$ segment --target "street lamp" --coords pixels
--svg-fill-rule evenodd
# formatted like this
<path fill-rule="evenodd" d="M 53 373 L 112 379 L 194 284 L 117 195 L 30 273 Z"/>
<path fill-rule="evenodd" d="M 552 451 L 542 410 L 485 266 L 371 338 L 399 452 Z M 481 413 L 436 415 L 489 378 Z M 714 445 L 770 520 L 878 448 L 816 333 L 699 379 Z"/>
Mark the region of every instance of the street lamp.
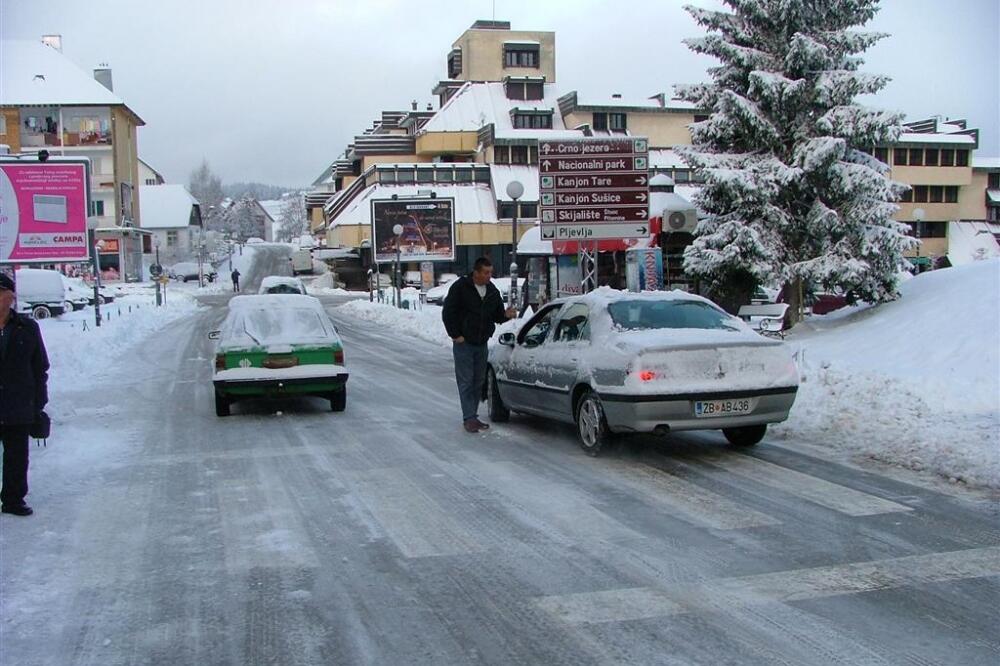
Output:
<path fill-rule="evenodd" d="M 156 304 L 159 308 L 162 304 L 161 285 L 160 278 L 162 274 L 162 268 L 160 265 L 159 252 L 160 244 L 160 240 L 159 236 L 154 236 L 153 243 L 155 251 L 155 259 L 156 273 L 153 277 L 156 284 L 155 288 Z"/>
<path fill-rule="evenodd" d="M 401 309 L 401 292 L 399 280 L 400 248 L 400 237 L 403 232 L 403 226 L 399 224 L 394 225 L 392 230 L 395 237 L 395 246 L 396 254 L 393 279 L 396 292 L 396 307 Z"/>
<path fill-rule="evenodd" d="M 914 236 L 919 240 L 921 236 L 922 229 L 920 227 L 921 222 L 926 218 L 926 211 L 922 208 L 917 208 L 912 211 L 912 216 L 915 223 L 914 228 Z"/>
<path fill-rule="evenodd" d="M 95 275 L 94 290 L 95 326 L 100 327 L 102 319 L 100 311 L 100 298 L 101 276 L 100 258 L 99 254 L 104 245 L 103 240 L 96 240 L 93 247 L 93 259 Z"/>
<path fill-rule="evenodd" d="M 518 235 L 517 231 L 518 225 L 518 201 L 524 193 L 524 186 L 519 180 L 511 180 L 506 187 L 506 192 L 513 202 L 512 233 L 512 243 L 510 273 L 511 278 L 509 298 L 511 307 L 517 308 L 518 304 L 517 289 L 517 279 L 518 275 L 517 254 Z"/>

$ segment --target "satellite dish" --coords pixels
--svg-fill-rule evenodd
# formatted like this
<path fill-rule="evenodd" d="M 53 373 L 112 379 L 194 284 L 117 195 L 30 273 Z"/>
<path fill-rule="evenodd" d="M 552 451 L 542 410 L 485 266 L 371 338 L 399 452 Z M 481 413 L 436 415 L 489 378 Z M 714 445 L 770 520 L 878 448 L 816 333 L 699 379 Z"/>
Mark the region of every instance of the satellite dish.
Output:
<path fill-rule="evenodd" d="M 683 229 L 686 224 L 686 217 L 684 213 L 680 211 L 675 211 L 670 214 L 667 221 L 670 228 L 675 231 Z"/>

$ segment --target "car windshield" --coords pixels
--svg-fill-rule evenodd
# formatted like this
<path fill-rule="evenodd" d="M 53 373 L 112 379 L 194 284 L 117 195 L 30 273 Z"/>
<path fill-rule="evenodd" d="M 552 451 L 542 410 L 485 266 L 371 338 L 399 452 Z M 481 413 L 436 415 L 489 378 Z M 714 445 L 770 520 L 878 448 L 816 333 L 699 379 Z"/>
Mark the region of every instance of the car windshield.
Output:
<path fill-rule="evenodd" d="M 301 294 L 301 291 L 294 285 L 284 283 L 280 283 L 267 288 L 266 293 L 271 294 Z"/>
<path fill-rule="evenodd" d="M 231 342 L 237 343 L 264 345 L 281 344 L 330 343 L 335 339 L 333 329 L 316 311 L 306 308 L 276 308 L 272 309 L 248 309 L 240 312 L 234 320 L 231 330 Z"/>
<path fill-rule="evenodd" d="M 706 303 L 695 301 L 667 300 L 624 300 L 608 304 L 608 311 L 615 325 L 624 330 L 667 329 L 706 329 L 739 330 L 738 326 L 730 316 Z"/>

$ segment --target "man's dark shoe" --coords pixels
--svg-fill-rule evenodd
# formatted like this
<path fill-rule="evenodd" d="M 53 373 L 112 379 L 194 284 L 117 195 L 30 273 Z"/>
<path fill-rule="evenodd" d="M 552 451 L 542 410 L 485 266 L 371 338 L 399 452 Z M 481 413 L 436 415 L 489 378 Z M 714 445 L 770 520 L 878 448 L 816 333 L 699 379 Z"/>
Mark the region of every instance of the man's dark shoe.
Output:
<path fill-rule="evenodd" d="M 463 421 L 463 426 L 466 432 L 471 433 L 476 433 L 480 430 L 477 419 L 474 418 Z"/>
<path fill-rule="evenodd" d="M 485 423 L 481 421 L 476 418 L 474 420 L 478 430 L 487 430 L 490 428 L 489 424 Z"/>
<path fill-rule="evenodd" d="M 5 506 L 0 508 L 0 512 L 21 516 L 29 516 L 33 514 L 33 510 L 27 505 L 13 506 Z"/>

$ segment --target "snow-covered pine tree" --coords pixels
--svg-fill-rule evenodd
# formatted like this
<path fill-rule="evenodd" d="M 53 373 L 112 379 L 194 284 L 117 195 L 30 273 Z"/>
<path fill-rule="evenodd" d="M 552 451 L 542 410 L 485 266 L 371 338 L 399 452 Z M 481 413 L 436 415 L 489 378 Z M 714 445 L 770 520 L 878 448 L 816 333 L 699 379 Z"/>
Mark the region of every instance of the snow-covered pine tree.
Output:
<path fill-rule="evenodd" d="M 860 72 L 860 54 L 887 35 L 854 29 L 867 23 L 878 12 L 878 0 L 724 0 L 731 12 L 685 7 L 708 35 L 684 41 L 693 51 L 717 57 L 721 65 L 709 69 L 710 83 L 678 86 L 677 95 L 711 112 L 707 120 L 691 125 L 692 145 L 677 149 L 685 161 L 703 175 L 706 182 L 694 202 L 708 214 L 685 253 L 685 271 L 699 279 L 727 310 L 747 301 L 756 284 L 777 280 L 786 286 L 786 292 L 797 301 L 799 280 L 815 288 L 839 288 L 859 299 L 877 303 L 897 297 L 896 273 L 903 260 L 903 252 L 918 242 L 907 235 L 908 227 L 891 219 L 904 186 L 888 179 L 889 168 L 864 151 L 897 141 L 903 115 L 863 107 L 855 97 L 880 91 L 889 78 Z"/>
<path fill-rule="evenodd" d="M 288 242 L 307 233 L 307 225 L 306 212 L 303 198 L 301 194 L 297 193 L 286 198 L 282 206 L 278 241 Z"/>

